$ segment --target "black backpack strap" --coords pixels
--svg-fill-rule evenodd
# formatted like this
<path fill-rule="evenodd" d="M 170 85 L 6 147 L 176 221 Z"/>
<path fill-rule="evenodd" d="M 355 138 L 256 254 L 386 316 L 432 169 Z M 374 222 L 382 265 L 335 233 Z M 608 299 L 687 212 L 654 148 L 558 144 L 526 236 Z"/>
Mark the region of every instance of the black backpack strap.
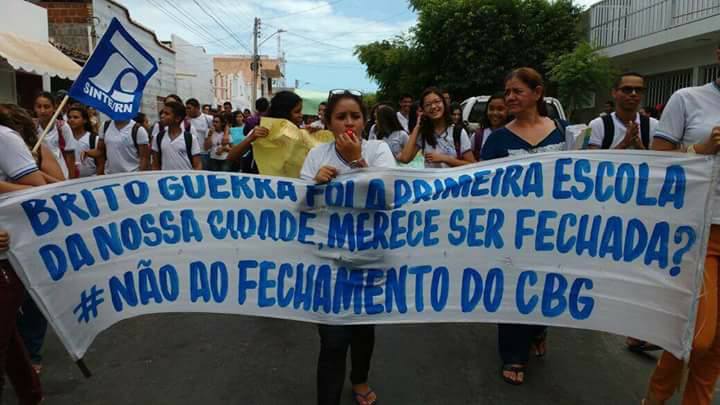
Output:
<path fill-rule="evenodd" d="M 457 126 L 453 126 L 453 140 L 456 152 L 456 156 L 458 160 L 462 158 L 461 147 L 461 141 L 462 127 Z"/>
<path fill-rule="evenodd" d="M 190 130 L 186 130 L 185 132 L 184 130 L 184 138 L 186 150 L 186 153 L 190 162 L 191 167 L 193 167 L 193 163 L 192 146 L 193 135 Z"/>
<path fill-rule="evenodd" d="M 155 140 L 157 144 L 157 155 L 158 165 L 162 170 L 162 141 L 165 134 L 165 128 L 161 127 L 160 128 L 158 133 L 156 136 Z"/>
<path fill-rule="evenodd" d="M 645 148 L 649 148 L 650 144 L 650 121 L 649 117 L 641 114 L 640 117 L 640 129 L 642 142 Z"/>
<path fill-rule="evenodd" d="M 610 149 L 611 146 L 614 139 L 614 124 L 613 119 L 611 114 L 607 114 L 602 117 L 604 133 L 602 142 L 601 149 Z"/>
<path fill-rule="evenodd" d="M 91 132 L 89 136 L 89 143 L 90 149 L 95 149 L 96 147 L 97 134 Z"/>
<path fill-rule="evenodd" d="M 138 131 L 141 125 L 139 123 L 135 123 L 132 129 L 131 134 L 133 142 L 134 145 L 139 155 L 139 146 L 137 141 Z"/>
<path fill-rule="evenodd" d="M 112 122 L 113 121 L 107 120 L 109 121 L 105 121 L 103 125 L 103 136 L 105 136 L 109 127 Z"/>

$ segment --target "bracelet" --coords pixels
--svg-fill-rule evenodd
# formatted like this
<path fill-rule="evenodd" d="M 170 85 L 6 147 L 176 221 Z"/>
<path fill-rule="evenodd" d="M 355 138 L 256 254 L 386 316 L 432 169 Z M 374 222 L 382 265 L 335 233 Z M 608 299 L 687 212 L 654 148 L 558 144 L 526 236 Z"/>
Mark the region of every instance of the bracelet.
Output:
<path fill-rule="evenodd" d="M 689 154 L 697 154 L 697 153 L 695 149 L 696 144 L 692 144 L 688 146 L 686 152 Z"/>
<path fill-rule="evenodd" d="M 362 158 L 349 162 L 348 165 L 352 168 L 360 168 L 364 167 L 361 163 L 365 160 Z"/>

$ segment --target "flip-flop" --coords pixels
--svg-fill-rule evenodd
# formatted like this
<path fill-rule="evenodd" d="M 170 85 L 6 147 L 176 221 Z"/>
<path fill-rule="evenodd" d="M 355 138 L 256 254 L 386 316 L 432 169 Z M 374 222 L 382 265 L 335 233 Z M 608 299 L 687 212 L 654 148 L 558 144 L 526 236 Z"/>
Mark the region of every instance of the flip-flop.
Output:
<path fill-rule="evenodd" d="M 547 328 L 542 333 L 534 337 L 532 343 L 532 348 L 534 353 L 536 357 L 541 358 L 545 356 L 547 351 Z M 545 346 L 542 352 L 539 349 L 541 345 Z"/>
<path fill-rule="evenodd" d="M 358 400 L 358 397 L 362 398 L 368 405 L 378 405 L 379 403 L 376 395 L 376 399 L 372 402 L 371 403 L 368 397 L 375 392 L 371 388 L 367 393 L 363 394 L 355 391 L 354 390 L 352 391 L 353 399 L 354 403 L 358 405 L 364 405 L 363 403 Z"/>
<path fill-rule="evenodd" d="M 517 386 L 524 384 L 525 375 L 527 374 L 527 366 L 519 366 L 508 364 L 504 364 L 501 369 L 501 376 L 506 383 Z M 518 377 L 519 373 L 523 373 L 523 380 L 521 381 L 514 380 L 506 376 L 503 372 L 507 371 L 515 373 L 515 376 Z"/>

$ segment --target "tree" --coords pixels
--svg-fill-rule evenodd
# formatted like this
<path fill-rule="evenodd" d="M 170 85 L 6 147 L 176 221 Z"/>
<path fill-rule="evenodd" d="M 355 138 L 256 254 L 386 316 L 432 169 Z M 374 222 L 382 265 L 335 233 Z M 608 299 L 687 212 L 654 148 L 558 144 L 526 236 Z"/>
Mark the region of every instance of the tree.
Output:
<path fill-rule="evenodd" d="M 372 43 L 358 47 L 355 52 L 367 68 L 368 75 L 379 83 L 379 97 L 395 99 L 403 92 L 418 94 L 425 86 L 436 85 L 447 88 L 455 98 L 492 93 L 500 89 L 505 75 L 514 67 L 530 66 L 546 74 L 546 61 L 554 55 L 563 54 L 573 49 L 581 37 L 579 29 L 580 9 L 567 0 L 410 0 L 410 5 L 419 15 L 418 23 L 407 36 Z"/>
<path fill-rule="evenodd" d="M 608 58 L 600 54 L 588 43 L 583 41 L 572 51 L 549 60 L 545 65 L 549 70 L 549 79 L 556 85 L 558 96 L 566 110 L 570 119 L 574 111 L 580 106 L 587 105 L 595 91 L 609 87 L 616 72 L 613 66 Z"/>

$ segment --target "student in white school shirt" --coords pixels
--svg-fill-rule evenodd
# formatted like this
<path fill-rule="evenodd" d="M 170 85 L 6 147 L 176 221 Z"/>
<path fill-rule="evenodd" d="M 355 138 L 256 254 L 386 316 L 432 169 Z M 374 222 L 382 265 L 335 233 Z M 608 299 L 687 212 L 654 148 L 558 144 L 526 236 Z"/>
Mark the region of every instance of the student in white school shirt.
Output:
<path fill-rule="evenodd" d="M 612 96 L 615 102 L 615 111 L 607 115 L 593 119 L 590 123 L 591 133 L 588 145 L 588 149 L 649 149 L 658 127 L 658 121 L 650 117 L 643 117 L 639 112 L 644 91 L 644 77 L 637 73 L 630 72 L 620 75 L 613 85 Z M 613 130 L 613 135 L 606 134 L 606 130 Z"/>
<path fill-rule="evenodd" d="M 79 178 L 95 176 L 97 172 L 97 164 L 104 165 L 102 158 L 93 158 L 88 154 L 94 154 L 94 151 L 97 146 L 98 137 L 93 128 L 88 111 L 84 107 L 78 106 L 73 106 L 68 111 L 68 122 L 73 132 L 76 142 L 75 158 L 78 176 Z"/>
<path fill-rule="evenodd" d="M 48 147 L 59 164 L 65 178 L 66 179 L 77 177 L 75 171 L 75 141 L 70 128 L 64 121 L 58 120 L 50 126 L 50 128 L 42 142 Z M 56 104 L 55 100 L 51 94 L 47 92 L 41 92 L 35 99 L 33 108 L 38 121 L 37 130 L 38 135 L 42 134 L 43 130 L 47 126 L 56 110 Z"/>
<path fill-rule="evenodd" d="M 160 123 L 165 129 L 160 132 L 153 140 L 152 149 L 153 157 L 152 162 L 153 170 L 202 170 L 201 151 L 197 137 L 192 128 L 184 130 L 181 125 L 186 116 L 186 109 L 182 104 L 172 101 L 165 104 L 160 115 Z"/>
<path fill-rule="evenodd" d="M 209 151 L 204 147 L 206 138 L 213 126 L 213 117 L 203 114 L 199 103 L 197 99 L 191 98 L 185 102 L 186 110 L 186 115 L 196 136 L 201 149 L 201 156 L 203 169 L 207 170 L 210 163 Z"/>
<path fill-rule="evenodd" d="M 97 165 L 97 175 L 145 171 L 150 170 L 149 153 L 149 137 L 144 127 L 132 120 L 124 121 L 109 121 L 105 123 L 99 136 L 97 145 L 98 155 L 105 160 L 105 166 Z"/>

